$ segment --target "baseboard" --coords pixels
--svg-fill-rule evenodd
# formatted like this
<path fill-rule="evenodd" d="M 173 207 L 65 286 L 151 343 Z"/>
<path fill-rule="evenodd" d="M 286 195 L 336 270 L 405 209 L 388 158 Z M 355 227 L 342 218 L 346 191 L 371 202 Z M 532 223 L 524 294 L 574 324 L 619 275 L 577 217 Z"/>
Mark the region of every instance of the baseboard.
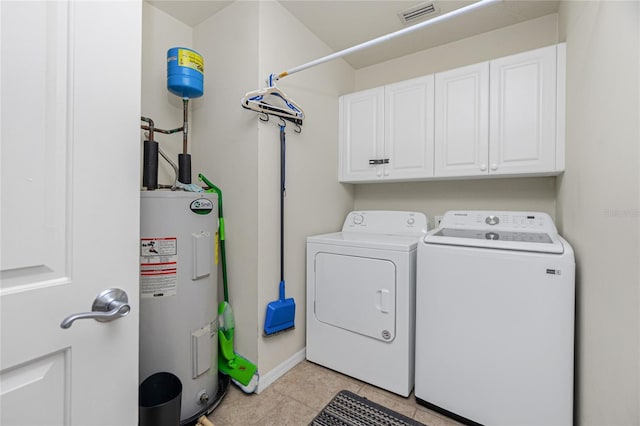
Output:
<path fill-rule="evenodd" d="M 259 394 L 287 372 L 301 362 L 305 360 L 306 356 L 306 348 L 302 349 L 264 375 L 260 374 L 258 385 L 256 389 L 256 393 Z"/>

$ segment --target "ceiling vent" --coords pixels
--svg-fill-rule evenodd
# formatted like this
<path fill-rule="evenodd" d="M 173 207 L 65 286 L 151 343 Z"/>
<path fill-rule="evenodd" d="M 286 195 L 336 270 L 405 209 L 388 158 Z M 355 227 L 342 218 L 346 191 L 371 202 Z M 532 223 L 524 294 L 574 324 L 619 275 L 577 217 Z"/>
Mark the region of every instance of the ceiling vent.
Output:
<path fill-rule="evenodd" d="M 403 24 L 407 25 L 436 16 L 440 13 L 440 9 L 435 1 L 432 1 L 423 3 L 417 5 L 398 13 L 398 15 Z"/>

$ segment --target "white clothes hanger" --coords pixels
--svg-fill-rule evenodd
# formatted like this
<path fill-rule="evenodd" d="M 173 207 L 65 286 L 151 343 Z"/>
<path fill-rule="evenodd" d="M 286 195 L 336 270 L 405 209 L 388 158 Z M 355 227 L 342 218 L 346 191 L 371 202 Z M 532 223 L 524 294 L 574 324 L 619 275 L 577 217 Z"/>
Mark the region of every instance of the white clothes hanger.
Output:
<path fill-rule="evenodd" d="M 264 114 L 273 115 L 289 120 L 301 126 L 304 118 L 304 113 L 301 107 L 297 104 L 282 91 L 275 86 L 274 81 L 275 74 L 271 74 L 268 79 L 268 87 L 255 91 L 247 92 L 241 101 L 242 107 L 248 109 Z"/>

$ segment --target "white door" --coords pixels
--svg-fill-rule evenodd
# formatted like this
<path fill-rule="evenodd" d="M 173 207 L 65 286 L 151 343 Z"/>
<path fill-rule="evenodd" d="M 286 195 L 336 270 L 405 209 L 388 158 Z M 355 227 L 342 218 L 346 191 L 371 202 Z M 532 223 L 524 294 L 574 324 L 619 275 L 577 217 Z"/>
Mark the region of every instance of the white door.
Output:
<path fill-rule="evenodd" d="M 434 162 L 435 176 L 455 176 L 486 175 L 488 171 L 489 77 L 489 62 L 485 62 L 436 74 L 435 79 L 435 155 Z"/>
<path fill-rule="evenodd" d="M 339 139 L 340 151 L 339 180 L 344 182 L 365 181 L 381 179 L 383 174 L 384 114 L 384 87 L 376 88 L 342 96 L 339 101 L 339 114 L 340 120 Z"/>
<path fill-rule="evenodd" d="M 384 165 L 384 176 L 390 180 L 403 179 L 420 179 L 433 177 L 434 105 L 434 75 L 425 76 L 385 86 L 385 135 L 384 158 L 389 158 L 389 163 Z"/>
<path fill-rule="evenodd" d="M 0 2 L 2 63 L 1 68 L 1 296 L 0 424 L 4 425 L 133 425 L 137 423 L 138 354 L 139 145 L 141 32 L 141 3 L 136 1 L 118 2 Z M 98 322 L 92 319 L 77 320 L 67 330 L 60 327 L 62 320 L 71 314 L 90 311 L 95 297 L 108 288 L 120 288 L 129 295 L 130 314 L 110 322 Z"/>
<path fill-rule="evenodd" d="M 497 174 L 555 172 L 556 165 L 556 45 L 551 46 L 498 59 L 490 62 L 490 97 L 491 101 L 490 118 L 490 174 Z"/>

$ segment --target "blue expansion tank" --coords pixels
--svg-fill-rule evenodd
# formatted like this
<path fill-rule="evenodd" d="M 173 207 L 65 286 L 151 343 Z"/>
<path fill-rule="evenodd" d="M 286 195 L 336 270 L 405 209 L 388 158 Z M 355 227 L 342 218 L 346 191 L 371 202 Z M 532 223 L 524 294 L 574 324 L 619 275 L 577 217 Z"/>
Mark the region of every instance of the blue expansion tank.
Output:
<path fill-rule="evenodd" d="M 204 62 L 202 56 L 194 50 L 182 47 L 176 47 L 168 50 L 167 55 L 167 87 L 170 92 L 182 98 L 196 98 L 203 95 Z"/>

